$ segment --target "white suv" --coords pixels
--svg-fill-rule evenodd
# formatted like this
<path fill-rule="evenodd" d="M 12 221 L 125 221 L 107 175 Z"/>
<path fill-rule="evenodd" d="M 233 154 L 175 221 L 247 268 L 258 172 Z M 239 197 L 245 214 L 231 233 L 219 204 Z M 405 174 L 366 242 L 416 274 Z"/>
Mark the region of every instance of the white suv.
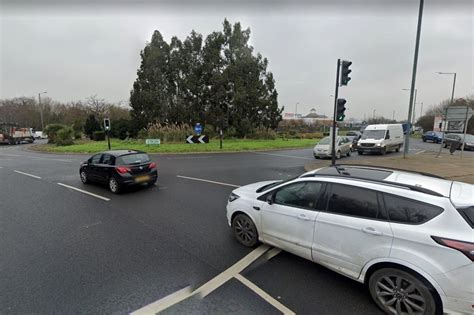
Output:
<path fill-rule="evenodd" d="M 230 196 L 227 207 L 227 219 L 238 241 L 246 246 L 254 246 L 260 241 L 285 250 L 323 265 L 350 278 L 367 284 L 373 299 L 381 309 L 390 314 L 474 313 L 474 186 L 421 173 L 374 167 L 340 165 L 315 170 L 288 181 L 274 181 L 252 184 L 234 190 Z"/>

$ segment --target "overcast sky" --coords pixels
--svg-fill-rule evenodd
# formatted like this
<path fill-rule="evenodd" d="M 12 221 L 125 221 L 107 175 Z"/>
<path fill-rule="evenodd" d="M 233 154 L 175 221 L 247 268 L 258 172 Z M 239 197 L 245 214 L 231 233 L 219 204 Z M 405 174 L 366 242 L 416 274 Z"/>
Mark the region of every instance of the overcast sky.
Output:
<path fill-rule="evenodd" d="M 152 6 L 150 1 L 103 1 L 100 6 L 90 1 L 73 2 L 55 1 L 1 0 L 0 62 L 0 98 L 34 96 L 41 91 L 48 91 L 48 96 L 61 101 L 79 100 L 95 94 L 109 101 L 127 103 L 140 61 L 139 53 L 154 30 L 159 30 L 168 41 L 174 34 L 183 40 L 193 29 L 204 35 L 221 28 L 225 17 L 232 23 L 238 21 L 251 29 L 251 43 L 257 51 L 269 59 L 269 70 L 273 72 L 279 94 L 279 103 L 288 112 L 293 112 L 298 101 L 298 113 L 306 113 L 312 108 L 329 116 L 332 112 L 332 100 L 330 95 L 334 94 L 336 59 L 341 58 L 353 61 L 350 86 L 340 88 L 340 96 L 347 99 L 347 116 L 362 118 L 376 114 L 392 118 L 393 110 L 397 119 L 406 118 L 410 93 L 401 89 L 410 88 L 418 11 L 418 1 L 393 0 L 363 1 L 356 0 L 322 1 L 214 1 L 157 1 Z M 473 94 L 474 51 L 473 0 L 457 1 L 425 0 L 417 80 L 418 95 L 417 102 L 423 102 L 425 109 L 451 96 L 452 76 L 435 74 L 436 71 L 457 72 L 456 97 L 462 97 Z M 421 104 L 417 104 L 419 117 Z"/>

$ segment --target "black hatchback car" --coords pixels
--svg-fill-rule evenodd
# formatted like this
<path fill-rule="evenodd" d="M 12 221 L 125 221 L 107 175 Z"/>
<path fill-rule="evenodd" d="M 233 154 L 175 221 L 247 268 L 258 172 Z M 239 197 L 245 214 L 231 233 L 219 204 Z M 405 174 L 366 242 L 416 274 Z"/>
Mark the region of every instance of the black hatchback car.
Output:
<path fill-rule="evenodd" d="M 149 157 L 145 152 L 130 150 L 116 150 L 114 151 L 108 151 L 95 154 L 86 161 L 82 163 L 79 170 L 81 181 L 85 184 L 91 182 L 106 183 L 112 193 L 119 193 L 124 187 L 134 185 L 144 185 L 151 186 L 155 184 L 158 176 L 156 163 L 150 161 Z"/>

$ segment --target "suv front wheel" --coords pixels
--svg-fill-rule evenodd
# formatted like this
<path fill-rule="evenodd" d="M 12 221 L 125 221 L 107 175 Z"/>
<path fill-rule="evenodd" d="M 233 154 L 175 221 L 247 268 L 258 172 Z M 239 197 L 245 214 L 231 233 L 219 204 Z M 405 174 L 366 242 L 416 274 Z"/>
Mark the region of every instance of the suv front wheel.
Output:
<path fill-rule="evenodd" d="M 434 289 L 428 286 L 421 280 L 412 274 L 402 270 L 393 268 L 384 268 L 374 272 L 369 279 L 369 289 L 372 297 L 379 307 L 388 314 L 423 314 L 427 315 L 436 314 L 436 302 Z"/>

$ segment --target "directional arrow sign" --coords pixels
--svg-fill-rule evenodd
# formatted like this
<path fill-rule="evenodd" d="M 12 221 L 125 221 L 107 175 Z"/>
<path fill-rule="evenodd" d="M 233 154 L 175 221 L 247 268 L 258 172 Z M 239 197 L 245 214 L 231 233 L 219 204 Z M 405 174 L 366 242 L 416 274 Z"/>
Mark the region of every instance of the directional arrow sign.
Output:
<path fill-rule="evenodd" d="M 208 136 L 204 135 L 197 136 L 191 135 L 187 137 L 185 142 L 188 143 L 192 144 L 209 143 L 209 139 Z"/>

